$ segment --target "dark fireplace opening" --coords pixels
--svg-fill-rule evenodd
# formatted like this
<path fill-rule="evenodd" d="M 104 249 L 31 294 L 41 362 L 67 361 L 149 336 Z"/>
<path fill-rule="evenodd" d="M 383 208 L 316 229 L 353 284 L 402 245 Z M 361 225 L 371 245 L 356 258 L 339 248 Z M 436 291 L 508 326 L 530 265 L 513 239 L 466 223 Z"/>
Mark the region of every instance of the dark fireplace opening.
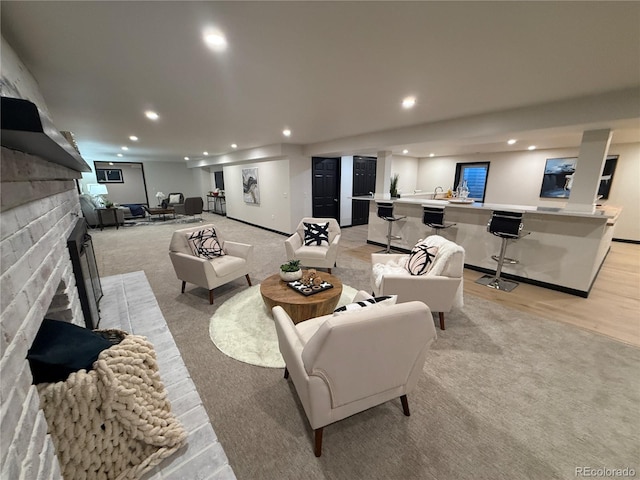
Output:
<path fill-rule="evenodd" d="M 103 295 L 96 259 L 91 236 L 88 232 L 86 220 L 80 217 L 67 240 L 67 245 L 69 249 L 81 306 L 85 321 L 86 328 L 93 330 L 98 327 L 100 321 L 99 310 L 99 302 Z"/>

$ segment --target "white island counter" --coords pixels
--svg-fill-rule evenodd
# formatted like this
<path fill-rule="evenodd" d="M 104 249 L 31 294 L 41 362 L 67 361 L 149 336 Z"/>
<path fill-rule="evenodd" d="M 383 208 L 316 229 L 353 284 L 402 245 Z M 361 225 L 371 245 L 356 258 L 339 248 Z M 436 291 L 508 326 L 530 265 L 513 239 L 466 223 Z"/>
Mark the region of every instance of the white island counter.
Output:
<path fill-rule="evenodd" d="M 393 234 L 401 236 L 401 240 L 392 240 L 392 246 L 407 251 L 420 239 L 436 232 L 422 223 L 422 205 L 445 206 L 445 220 L 457 224 L 441 231 L 441 235 L 465 247 L 465 263 L 467 267 L 483 272 L 495 272 L 496 262 L 490 257 L 499 253 L 501 240 L 486 230 L 493 210 L 523 212 L 524 232 L 532 232 L 515 242 L 509 242 L 507 256 L 518 259 L 520 263 L 513 265 L 504 264 L 503 273 L 518 280 L 586 297 L 608 251 L 612 240 L 615 221 L 620 211 L 616 208 L 599 209 L 594 213 L 574 212 L 560 208 L 539 207 L 518 205 L 473 203 L 469 204 L 450 203 L 446 200 L 434 200 L 412 196 L 412 197 L 389 200 L 371 197 L 353 197 L 353 200 L 370 201 L 368 242 L 386 246 L 387 222 L 377 217 L 376 201 L 392 201 L 394 205 L 394 215 L 408 217 L 393 224 Z"/>

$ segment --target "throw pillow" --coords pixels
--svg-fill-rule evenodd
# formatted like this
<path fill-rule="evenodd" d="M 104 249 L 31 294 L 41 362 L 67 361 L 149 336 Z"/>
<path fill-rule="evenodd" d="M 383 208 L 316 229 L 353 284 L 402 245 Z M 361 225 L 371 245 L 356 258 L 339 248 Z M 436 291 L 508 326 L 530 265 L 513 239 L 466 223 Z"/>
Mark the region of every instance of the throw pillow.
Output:
<path fill-rule="evenodd" d="M 87 371 L 91 370 L 101 351 L 112 346 L 111 342 L 93 331 L 67 322 L 44 318 L 31 347 L 28 351 L 27 357 L 33 376 L 33 384 L 63 381 L 72 373 L 83 369 Z"/>
<path fill-rule="evenodd" d="M 172 204 L 179 204 L 180 202 L 180 195 L 178 194 L 171 194 L 169 198 L 169 203 Z"/>
<path fill-rule="evenodd" d="M 186 234 L 188 243 L 194 255 L 203 258 L 211 259 L 226 255 L 219 242 L 214 228 L 207 228 L 202 230 L 197 231 Z"/>
<path fill-rule="evenodd" d="M 359 311 L 364 308 L 371 307 L 381 307 L 388 306 L 396 304 L 397 299 L 397 295 L 390 295 L 386 296 L 383 296 L 372 298 L 367 299 L 349 304 L 338 308 L 334 310 L 333 315 L 337 316 L 352 312 Z"/>
<path fill-rule="evenodd" d="M 419 243 L 412 248 L 406 267 L 410 274 L 416 276 L 425 274 L 432 268 L 434 259 L 436 256 L 439 248 L 435 246 L 428 246 L 422 243 Z"/>
<path fill-rule="evenodd" d="M 308 223 L 304 222 L 304 242 L 305 246 L 329 246 L 329 240 L 328 233 L 329 223 L 319 224 Z"/>

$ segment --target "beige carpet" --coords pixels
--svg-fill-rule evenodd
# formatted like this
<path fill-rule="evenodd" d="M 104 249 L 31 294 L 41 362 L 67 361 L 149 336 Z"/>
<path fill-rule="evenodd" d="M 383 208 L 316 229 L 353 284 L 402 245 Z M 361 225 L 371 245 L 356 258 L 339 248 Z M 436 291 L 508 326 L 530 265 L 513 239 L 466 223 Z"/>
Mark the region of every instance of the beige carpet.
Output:
<path fill-rule="evenodd" d="M 574 479 L 576 467 L 632 467 L 639 473 L 640 387 L 640 350 L 564 324 L 550 322 L 467 295 L 464 311 L 450 314 L 428 358 L 416 391 L 409 398 L 412 415 L 404 418 L 399 400 L 390 402 L 325 428 L 322 458 L 312 456 L 312 433 L 291 383 L 282 378 L 282 370 L 257 367 L 229 358 L 213 346 L 208 334 L 210 317 L 226 299 L 249 288 L 243 278 L 215 290 L 214 306 L 208 304 L 206 290 L 189 285 L 183 296 L 166 252 L 175 224 L 93 232 L 101 276 L 144 270 L 206 408 L 217 435 L 239 480 L 260 479 Z M 256 284 L 273 273 L 285 258 L 283 236 L 207 213 L 204 219 L 212 219 L 230 240 L 249 241 L 256 246 L 257 265 L 251 279 Z M 341 252 L 334 273 L 353 288 L 369 290 L 369 264 Z M 344 229 L 345 236 L 358 236 L 359 228 Z"/>

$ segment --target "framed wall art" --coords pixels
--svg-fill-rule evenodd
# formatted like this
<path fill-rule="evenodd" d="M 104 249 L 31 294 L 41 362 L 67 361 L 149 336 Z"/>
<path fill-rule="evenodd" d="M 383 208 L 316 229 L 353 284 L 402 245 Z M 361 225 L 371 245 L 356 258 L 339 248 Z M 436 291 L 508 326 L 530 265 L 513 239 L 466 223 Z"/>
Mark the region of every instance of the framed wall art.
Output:
<path fill-rule="evenodd" d="M 252 204 L 260 205 L 260 195 L 258 179 L 258 170 L 257 166 L 252 168 L 246 168 L 242 169 L 243 193 L 245 203 Z"/>
<path fill-rule="evenodd" d="M 577 157 L 568 157 L 564 158 L 552 158 L 546 160 L 544 174 L 541 188 L 540 197 L 545 198 L 569 198 L 578 159 Z M 598 198 L 607 199 L 618 159 L 618 155 L 609 155 L 606 160 L 601 177 L 600 184 L 598 191 Z"/>

